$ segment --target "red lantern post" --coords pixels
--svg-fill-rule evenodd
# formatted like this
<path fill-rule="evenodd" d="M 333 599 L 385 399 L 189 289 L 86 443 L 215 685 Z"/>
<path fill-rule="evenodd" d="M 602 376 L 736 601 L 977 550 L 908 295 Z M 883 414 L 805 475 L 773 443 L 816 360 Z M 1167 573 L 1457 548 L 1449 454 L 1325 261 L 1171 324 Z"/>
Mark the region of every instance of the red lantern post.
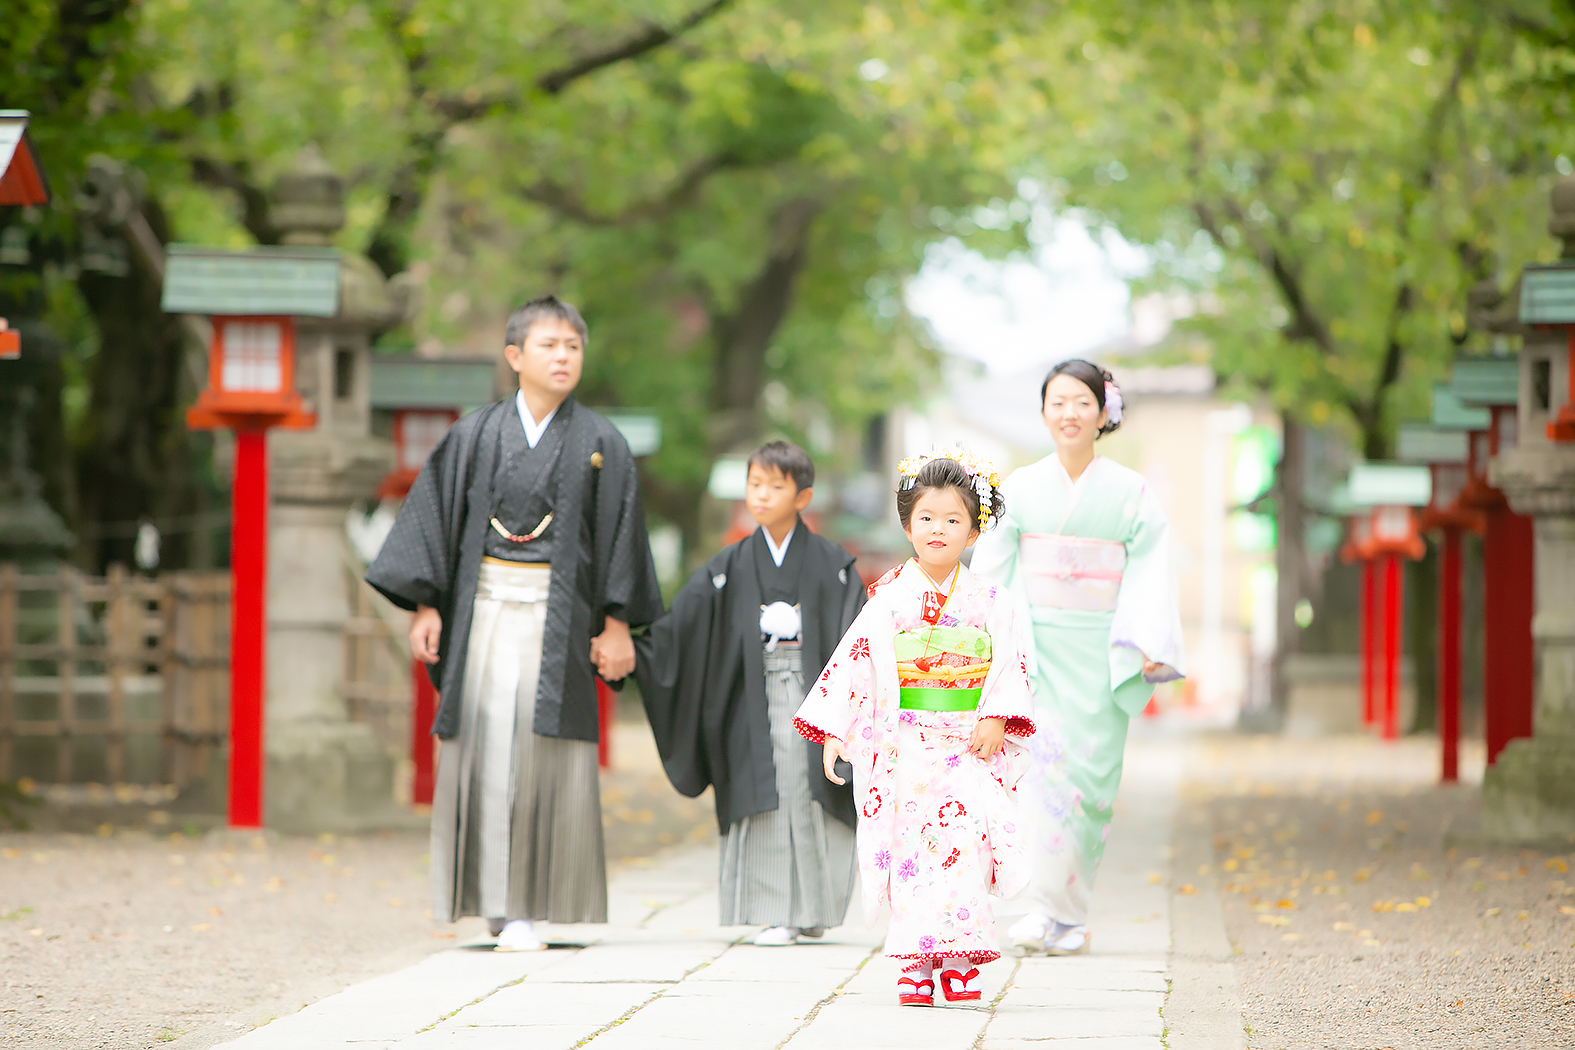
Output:
<path fill-rule="evenodd" d="M 1412 506 L 1425 504 L 1430 496 L 1431 480 L 1425 470 L 1393 464 L 1361 464 L 1352 470 L 1346 491 L 1352 505 L 1371 508 L 1349 520 L 1347 541 L 1342 550 L 1342 559 L 1363 561 L 1361 640 L 1363 715 L 1365 725 L 1378 724 L 1384 740 L 1398 738 L 1403 584 L 1401 558 L 1419 559 L 1426 553 Z"/>
<path fill-rule="evenodd" d="M 311 429 L 317 421 L 294 388 L 294 315 L 332 316 L 337 312 L 338 253 L 330 249 L 262 249 L 244 254 L 174 245 L 170 249 L 162 306 L 168 312 L 209 314 L 212 321 L 207 386 L 187 413 L 190 429 L 231 429 L 235 435 L 235 474 L 232 488 L 230 718 L 228 817 L 231 828 L 256 828 L 263 824 L 268 515 L 269 511 L 267 433 L 270 428 Z"/>

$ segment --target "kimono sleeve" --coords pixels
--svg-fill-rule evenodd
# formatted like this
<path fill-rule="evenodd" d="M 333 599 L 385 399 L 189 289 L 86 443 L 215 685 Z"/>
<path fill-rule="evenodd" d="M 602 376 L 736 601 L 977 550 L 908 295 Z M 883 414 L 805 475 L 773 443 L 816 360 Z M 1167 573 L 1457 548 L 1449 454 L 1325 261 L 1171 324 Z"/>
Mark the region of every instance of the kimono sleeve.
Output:
<path fill-rule="evenodd" d="M 457 532 L 463 511 L 462 442 L 452 427 L 424 464 L 399 511 L 392 529 L 366 573 L 366 581 L 399 608 L 414 612 L 418 606 L 429 606 L 443 610 L 447 622 L 458 541 Z"/>
<path fill-rule="evenodd" d="M 1004 718 L 1006 733 L 1026 738 L 1037 730 L 1032 717 L 1034 708 L 1028 668 L 1028 649 L 1024 623 L 1004 589 L 996 587 L 996 598 L 988 619 L 992 650 L 990 670 L 983 685 L 978 712 L 979 718 Z"/>
<path fill-rule="evenodd" d="M 596 563 L 599 569 L 598 589 L 593 606 L 593 621 L 598 631 L 603 617 L 609 615 L 635 626 L 654 622 L 662 613 L 662 601 L 638 489 L 636 465 L 623 438 L 615 433 L 601 441 L 606 462 L 596 473 Z"/>
<path fill-rule="evenodd" d="M 1185 660 L 1179 615 L 1169 563 L 1169 527 L 1165 513 L 1152 493 L 1146 487 L 1140 497 L 1135 530 L 1127 542 L 1127 558 L 1111 627 L 1111 665 L 1113 689 L 1118 689 L 1141 673 L 1142 657 L 1164 666 L 1154 676 L 1142 676 L 1148 685 L 1179 679 L 1185 675 Z"/>
<path fill-rule="evenodd" d="M 880 602 L 870 602 L 854 620 L 796 714 L 793 724 L 798 732 L 813 743 L 823 743 L 828 735 L 847 742 L 861 705 L 868 704 L 875 685 L 870 646 L 870 632 L 880 627 Z M 890 631 L 888 615 L 886 629 Z"/>
<path fill-rule="evenodd" d="M 671 610 L 653 622 L 648 632 L 634 637 L 638 688 L 665 772 L 674 788 L 687 797 L 697 797 L 713 780 L 703 737 L 703 718 L 708 689 L 718 688 L 715 683 L 707 683 L 707 671 L 710 666 L 716 590 L 704 568 L 696 572 L 676 596 Z"/>

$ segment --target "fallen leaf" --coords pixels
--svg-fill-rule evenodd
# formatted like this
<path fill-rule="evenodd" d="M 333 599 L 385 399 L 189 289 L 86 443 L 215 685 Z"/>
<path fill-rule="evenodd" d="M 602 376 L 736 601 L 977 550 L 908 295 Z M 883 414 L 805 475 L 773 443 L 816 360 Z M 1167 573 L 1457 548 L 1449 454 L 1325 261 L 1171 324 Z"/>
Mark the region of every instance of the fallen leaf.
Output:
<path fill-rule="evenodd" d="M 1367 814 L 1366 821 L 1369 826 L 1375 825 L 1381 822 L 1383 818 L 1383 814 L 1381 810 L 1374 809 Z"/>
<path fill-rule="evenodd" d="M 1418 910 L 1415 904 L 1408 902 L 1402 902 L 1394 905 L 1394 910 L 1398 912 L 1415 912 Z"/>
<path fill-rule="evenodd" d="M 1197 872 L 1198 875 L 1207 875 L 1211 867 L 1207 864 L 1203 864 L 1198 867 Z"/>
<path fill-rule="evenodd" d="M 1301 939 L 1301 935 L 1296 933 L 1287 933 L 1281 935 L 1281 941 L 1296 941 Z"/>
<path fill-rule="evenodd" d="M 1575 907 L 1565 905 L 1558 908 L 1559 913 L 1567 915 L 1575 915 Z"/>
<path fill-rule="evenodd" d="M 1357 871 L 1353 877 L 1353 882 L 1360 883 L 1366 882 L 1370 878 L 1371 870 L 1367 868 L 1362 868 Z"/>
<path fill-rule="evenodd" d="M 1355 929 L 1355 925 L 1352 923 L 1344 921 L 1338 921 L 1333 924 L 1333 929 L 1337 931 L 1347 931 Z"/>
<path fill-rule="evenodd" d="M 1545 863 L 1545 868 L 1549 870 L 1556 870 L 1562 873 L 1568 873 L 1569 866 L 1565 859 L 1561 857 L 1549 858 Z"/>
<path fill-rule="evenodd" d="M 277 892 L 283 887 L 283 880 L 278 876 L 272 876 L 263 887 L 266 892 Z"/>
<path fill-rule="evenodd" d="M 336 901 L 336 894 L 332 893 L 325 893 L 322 900 L 327 903 L 332 903 Z"/>
<path fill-rule="evenodd" d="M 1192 884 L 1184 884 L 1179 888 L 1178 892 L 1183 895 L 1196 895 L 1198 891 Z M 1575 908 L 1570 910 L 1575 913 Z"/>
<path fill-rule="evenodd" d="M 1426 896 L 1418 896 L 1414 902 L 1417 907 L 1424 909 L 1430 907 L 1432 900 Z"/>
<path fill-rule="evenodd" d="M 387 902 L 390 906 L 399 907 L 403 905 L 402 899 L 398 898 L 388 898 Z"/>
<path fill-rule="evenodd" d="M 1257 921 L 1260 923 L 1277 926 L 1282 926 L 1289 925 L 1292 920 L 1288 917 L 1265 914 L 1257 915 Z"/>
<path fill-rule="evenodd" d="M 1148 882 L 1152 885 L 1157 885 L 1163 881 L 1163 877 L 1160 873 L 1154 872 L 1148 873 Z"/>
<path fill-rule="evenodd" d="M 195 932 L 203 932 L 212 929 L 212 924 L 208 923 L 201 923 L 193 925 L 192 930 Z"/>
<path fill-rule="evenodd" d="M 110 837 L 113 833 L 113 826 L 107 823 L 103 823 L 98 826 L 96 830 L 97 834 L 101 837 Z"/>
<path fill-rule="evenodd" d="M 1250 859 L 1255 856 L 1256 850 L 1254 847 L 1239 847 L 1236 851 L 1236 857 L 1243 859 Z"/>
<path fill-rule="evenodd" d="M 1290 910 L 1294 910 L 1297 906 L 1293 900 L 1282 898 L 1276 902 L 1276 907 L 1281 909 Z"/>
<path fill-rule="evenodd" d="M 1527 921 L 1529 916 L 1529 912 L 1523 910 L 1518 913 L 1517 920 L 1523 922 Z"/>
<path fill-rule="evenodd" d="M 27 931 L 30 935 L 35 936 L 41 936 L 45 931 L 41 928 L 34 928 Z"/>
<path fill-rule="evenodd" d="M 1371 910 L 1375 912 L 1386 913 L 1393 911 L 1395 908 L 1395 903 L 1391 900 L 1383 900 L 1379 901 L 1374 901 L 1371 905 Z M 1410 910 L 1415 910 L 1413 906 Z"/>
<path fill-rule="evenodd" d="M 216 906 L 214 907 L 210 907 L 209 914 L 215 916 L 221 916 L 223 913 L 221 908 Z"/>
<path fill-rule="evenodd" d="M 1222 866 L 1225 871 L 1233 872 L 1239 869 L 1239 863 L 1235 858 L 1225 860 Z"/>
<path fill-rule="evenodd" d="M 1357 937 L 1370 938 L 1373 936 L 1373 931 L 1368 929 L 1365 929 L 1357 931 Z"/>
<path fill-rule="evenodd" d="M 7 859 L 18 859 L 21 855 L 21 851 L 17 849 L 8 847 L 0 850 L 0 855 Z"/>
<path fill-rule="evenodd" d="M 455 939 L 455 934 L 451 932 L 443 933 L 445 932 L 440 932 L 431 934 L 433 939 Z"/>
<path fill-rule="evenodd" d="M 1484 913 L 1484 917 L 1493 917 L 1498 916 L 1501 912 L 1501 908 L 1497 907 L 1488 908 Z"/>

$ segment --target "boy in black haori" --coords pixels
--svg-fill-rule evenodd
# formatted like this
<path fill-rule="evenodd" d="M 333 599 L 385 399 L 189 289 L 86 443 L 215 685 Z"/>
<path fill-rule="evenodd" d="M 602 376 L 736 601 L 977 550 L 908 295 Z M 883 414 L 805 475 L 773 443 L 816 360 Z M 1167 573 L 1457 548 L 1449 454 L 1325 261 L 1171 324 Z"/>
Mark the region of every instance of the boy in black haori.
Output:
<path fill-rule="evenodd" d="M 672 610 L 636 641 L 638 682 L 669 779 L 680 792 L 693 798 L 712 785 L 721 836 L 721 924 L 765 926 L 753 943 L 770 946 L 792 945 L 800 936 L 817 937 L 843 920 L 853 887 L 855 813 L 849 788 L 829 783 L 821 772 L 820 749 L 802 739 L 793 728 L 793 714 L 866 600 L 851 554 L 807 529 L 800 515 L 813 498 L 814 465 L 802 448 L 777 440 L 757 449 L 748 462 L 747 505 L 760 527 L 750 536 L 721 551 L 691 577 L 675 599 Z"/>
<path fill-rule="evenodd" d="M 412 652 L 427 664 L 442 697 L 432 732 L 442 739 L 432 816 L 433 916 L 453 921 L 468 914 L 486 917 L 504 951 L 542 948 L 532 921 L 606 922 L 607 891 L 596 751 L 599 732 L 595 676 L 618 682 L 635 664 L 629 628 L 656 620 L 661 606 L 630 449 L 616 427 L 571 396 L 581 374 L 588 330 L 576 308 L 549 296 L 527 303 L 507 321 L 505 357 L 519 378 L 519 392 L 457 421 L 425 464 L 366 580 L 401 608 L 413 611 Z"/>

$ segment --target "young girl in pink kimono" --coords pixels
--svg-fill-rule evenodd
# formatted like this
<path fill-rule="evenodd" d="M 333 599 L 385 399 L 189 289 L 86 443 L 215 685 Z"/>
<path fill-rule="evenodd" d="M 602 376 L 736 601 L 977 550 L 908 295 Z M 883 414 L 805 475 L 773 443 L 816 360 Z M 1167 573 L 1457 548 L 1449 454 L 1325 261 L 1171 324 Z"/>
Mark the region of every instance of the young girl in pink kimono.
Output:
<path fill-rule="evenodd" d="M 1030 758 L 1018 740 L 1035 732 L 1023 636 L 1011 602 L 961 564 L 961 555 L 1004 510 L 992 467 L 954 449 L 903 461 L 898 513 L 916 555 L 871 586 L 869 599 L 798 712 L 795 725 L 811 741 L 823 743 L 826 776 L 841 784 L 833 765 L 841 758 L 850 762 L 859 814 L 857 849 L 867 915 L 888 902 L 892 911 L 885 953 L 906 963 L 897 991 L 902 1005 L 932 1006 L 937 962 L 942 993 L 949 1002 L 980 999 L 979 965 L 999 958 L 990 896 L 1012 897 L 1026 886 L 1030 872 L 1015 790 Z"/>

